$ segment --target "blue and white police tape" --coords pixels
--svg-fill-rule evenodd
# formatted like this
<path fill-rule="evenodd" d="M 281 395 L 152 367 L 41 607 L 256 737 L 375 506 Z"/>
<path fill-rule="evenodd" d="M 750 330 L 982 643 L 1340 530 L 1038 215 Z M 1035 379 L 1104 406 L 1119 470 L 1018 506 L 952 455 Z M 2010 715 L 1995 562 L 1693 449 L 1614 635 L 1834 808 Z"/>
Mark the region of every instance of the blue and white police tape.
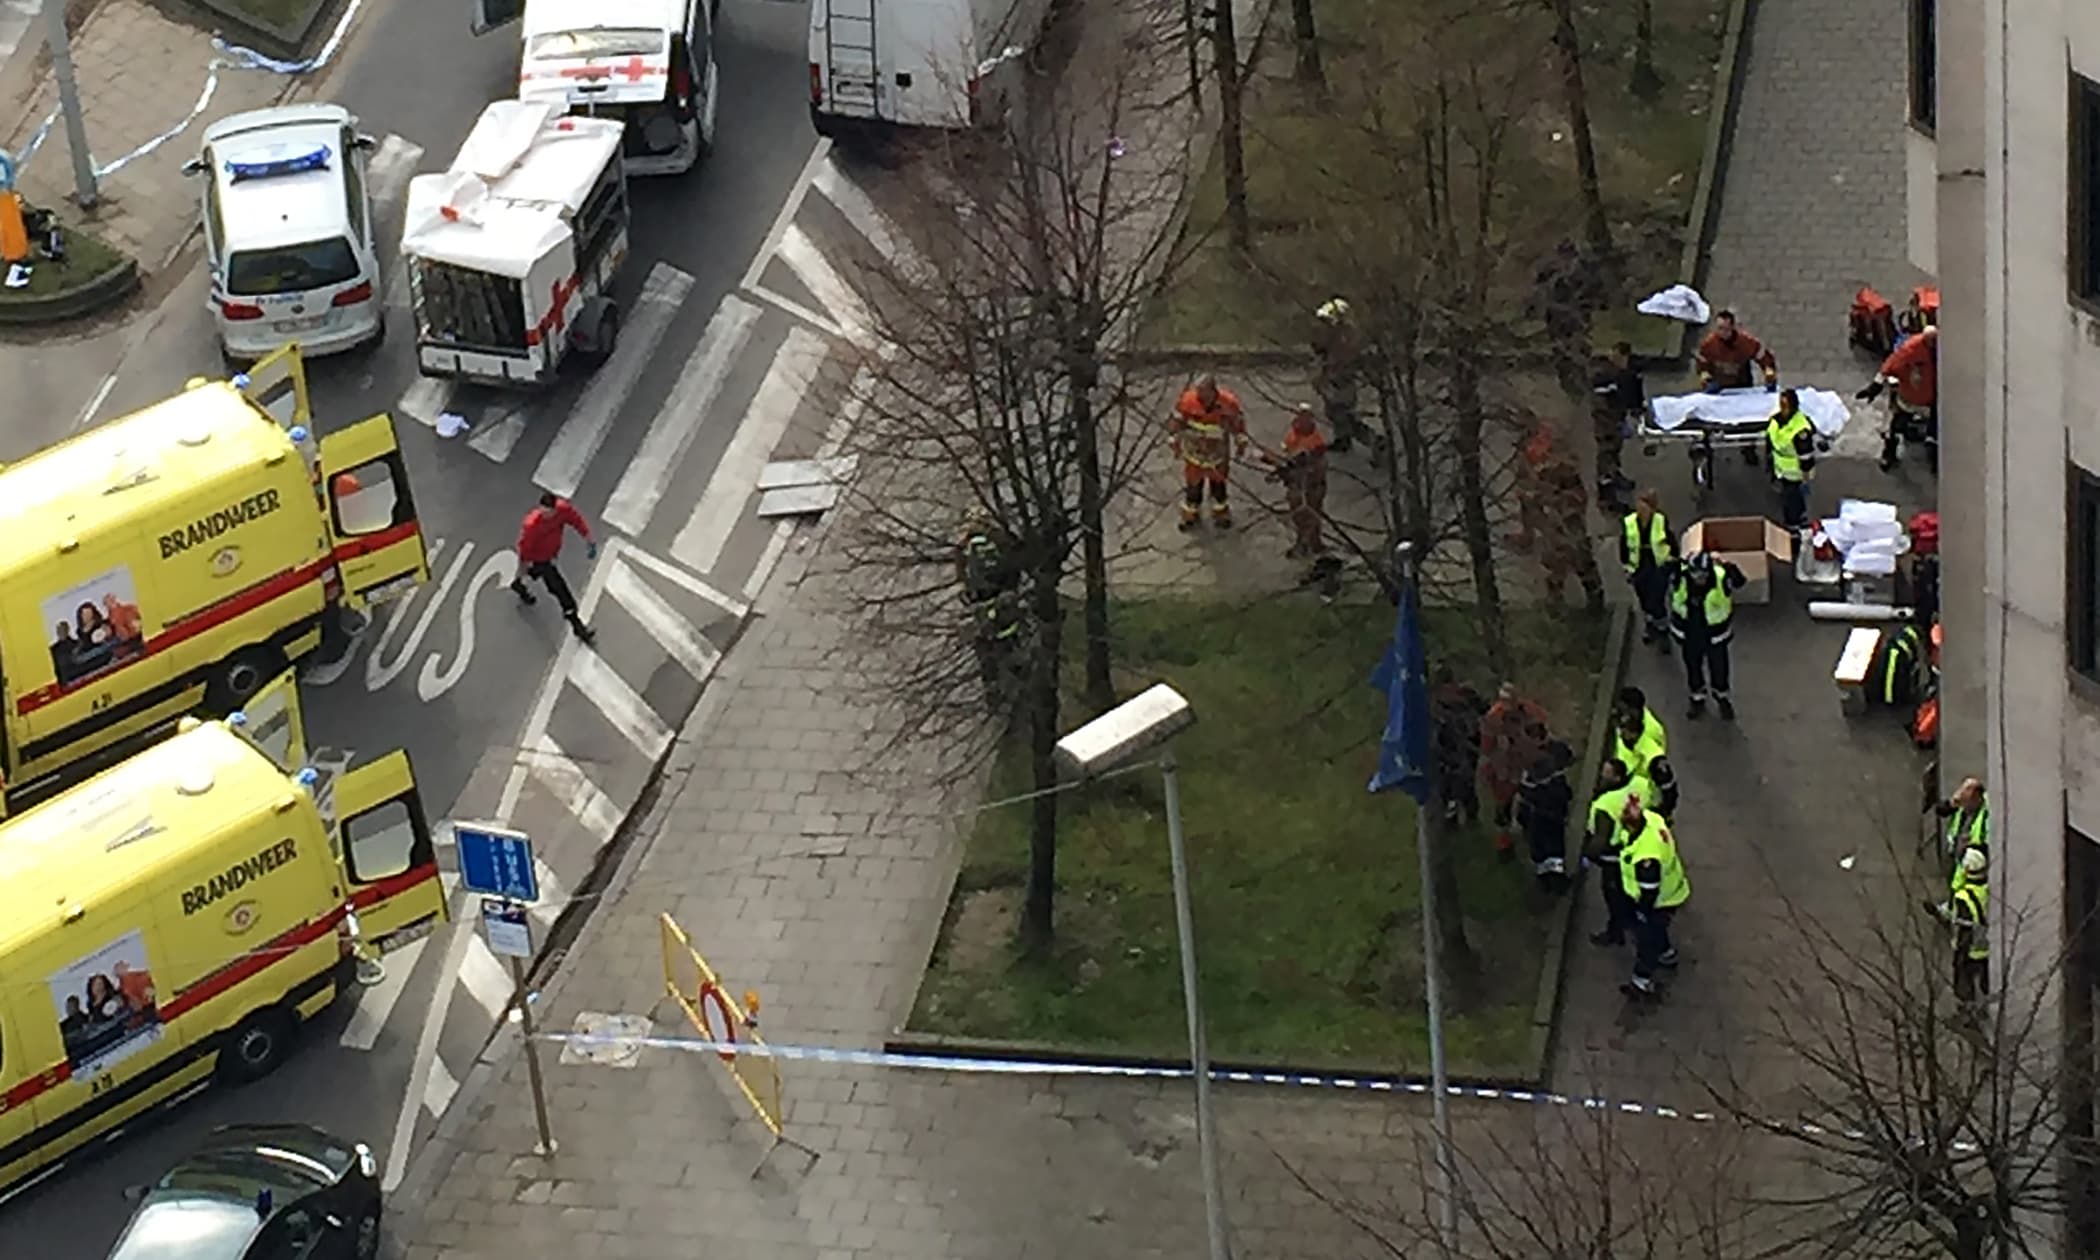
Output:
<path fill-rule="evenodd" d="M 1186 1081 L 1194 1075 L 1190 1067 L 993 1058 L 904 1053 L 828 1047 L 721 1042 L 695 1037 L 647 1036 L 641 1037 L 536 1031 L 535 1040 L 561 1045 L 665 1049 L 674 1051 L 939 1072 L 1028 1076 L 1069 1076 Z M 1705 1122 L 1717 1119 L 1714 1113 L 1640 1103 L 1513 1088 L 1454 1085 L 1447 1087 L 1448 1097 L 1582 1108 Z M 1433 1084 L 1415 1079 L 1213 1068 L 1211 1079 L 1223 1082 L 1349 1091 L 1431 1095 Z"/>
<path fill-rule="evenodd" d="M 206 111 L 218 87 L 220 70 L 228 68 L 284 75 L 306 74 L 323 68 L 334 58 L 361 8 L 364 0 L 350 0 L 325 44 L 315 56 L 297 62 L 271 58 L 255 50 L 226 42 L 223 38 L 214 37 L 213 46 L 218 54 L 207 66 L 207 76 L 194 106 L 180 121 L 110 163 L 95 166 L 96 177 L 105 178 L 153 152 L 188 129 Z M 17 157 L 18 171 L 34 157 L 49 136 L 60 115 L 57 107 L 44 119 Z"/>
<path fill-rule="evenodd" d="M 951 1056 L 810 1046 L 737 1043 L 690 1037 L 645 1036 L 641 1037 L 540 1031 L 533 1039 L 551 1044 L 603 1048 L 656 1048 L 674 1051 L 909 1070 L 990 1075 L 1096 1077 L 1185 1081 L 1193 1076 L 1192 1069 L 1183 1067 Z M 1720 1119 L 1716 1113 L 1641 1102 L 1516 1088 L 1447 1085 L 1448 1098 L 1562 1107 L 1706 1123 Z M 1213 1068 L 1211 1078 L 1216 1081 L 1313 1089 L 1429 1096 L 1435 1091 L 1432 1083 L 1415 1079 Z M 1869 1136 L 1859 1129 L 1837 1129 L 1807 1121 L 1771 1122 L 1812 1137 L 1835 1135 L 1859 1142 Z M 1957 1153 L 1973 1154 L 1980 1148 L 1973 1142 L 1959 1139 L 1948 1146 Z"/>

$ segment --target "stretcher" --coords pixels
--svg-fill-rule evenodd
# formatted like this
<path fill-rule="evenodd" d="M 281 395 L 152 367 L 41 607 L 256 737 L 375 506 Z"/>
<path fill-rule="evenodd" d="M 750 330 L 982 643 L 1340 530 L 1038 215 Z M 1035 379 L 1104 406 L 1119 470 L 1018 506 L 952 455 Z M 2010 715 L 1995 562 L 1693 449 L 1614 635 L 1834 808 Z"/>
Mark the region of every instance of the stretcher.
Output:
<path fill-rule="evenodd" d="M 1767 423 L 1777 407 L 1778 391 L 1760 387 L 1652 397 L 1637 429 L 1646 453 L 1654 454 L 1665 442 L 1684 445 L 1692 467 L 1695 493 L 1702 506 L 1713 484 L 1715 451 L 1722 448 L 1742 449 L 1748 463 L 1762 466 Z M 1849 408 L 1838 393 L 1801 387 L 1796 392 L 1820 444 L 1825 447 L 1842 433 L 1851 418 Z"/>

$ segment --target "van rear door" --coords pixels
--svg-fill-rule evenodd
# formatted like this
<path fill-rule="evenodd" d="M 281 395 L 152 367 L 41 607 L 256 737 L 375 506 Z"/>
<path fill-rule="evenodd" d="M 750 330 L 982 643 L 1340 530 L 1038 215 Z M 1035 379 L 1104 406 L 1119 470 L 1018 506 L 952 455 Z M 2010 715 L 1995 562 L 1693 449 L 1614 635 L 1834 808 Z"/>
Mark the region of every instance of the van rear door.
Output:
<path fill-rule="evenodd" d="M 297 345 L 293 342 L 258 359 L 235 381 L 243 396 L 267 413 L 287 432 L 295 426 L 306 426 L 311 433 L 311 413 L 303 364 Z"/>
<path fill-rule="evenodd" d="M 287 670 L 257 690 L 239 712 L 241 731 L 287 774 L 295 774 L 309 763 L 309 755 L 297 691 L 297 674 L 295 670 Z"/>
<path fill-rule="evenodd" d="M 479 36 L 522 19 L 526 0 L 470 0 L 470 29 L 474 35 Z"/>
<path fill-rule="evenodd" d="M 446 918 L 445 896 L 436 862 L 434 844 L 406 752 L 396 749 L 373 762 L 341 774 L 333 785 L 333 806 L 338 821 L 343 868 L 351 884 L 351 900 L 363 938 L 386 952 L 427 934 Z"/>
<path fill-rule="evenodd" d="M 358 608 L 404 596 L 428 577 L 427 557 L 404 464 L 390 417 L 380 414 L 320 438 L 320 461 L 335 559 L 340 570 L 344 602 Z"/>

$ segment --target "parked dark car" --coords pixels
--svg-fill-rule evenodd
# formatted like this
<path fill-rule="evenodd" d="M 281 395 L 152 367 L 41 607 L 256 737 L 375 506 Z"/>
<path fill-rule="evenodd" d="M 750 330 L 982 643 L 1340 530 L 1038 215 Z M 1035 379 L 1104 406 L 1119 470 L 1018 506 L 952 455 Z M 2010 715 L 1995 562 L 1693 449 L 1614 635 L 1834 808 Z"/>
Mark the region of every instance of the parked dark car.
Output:
<path fill-rule="evenodd" d="M 382 1204 L 374 1158 L 369 1148 L 306 1125 L 231 1126 L 213 1131 L 208 1144 L 180 1162 L 143 1193 L 138 1207 L 108 1260 L 372 1260 L 378 1253 Z"/>

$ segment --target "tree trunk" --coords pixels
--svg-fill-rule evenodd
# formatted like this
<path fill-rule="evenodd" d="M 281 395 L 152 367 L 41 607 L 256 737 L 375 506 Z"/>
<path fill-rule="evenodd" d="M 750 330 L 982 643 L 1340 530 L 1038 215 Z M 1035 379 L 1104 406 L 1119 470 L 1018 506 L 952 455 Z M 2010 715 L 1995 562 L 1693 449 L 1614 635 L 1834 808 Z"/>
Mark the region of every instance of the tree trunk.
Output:
<path fill-rule="evenodd" d="M 1664 83 L 1654 64 L 1653 0 L 1638 0 L 1633 61 L 1629 79 L 1629 91 L 1638 99 L 1651 102 L 1661 93 Z"/>
<path fill-rule="evenodd" d="M 1251 249 L 1251 225 L 1245 169 L 1240 69 L 1231 0 L 1215 0 L 1213 27 L 1214 71 L 1217 77 L 1221 107 L 1221 146 L 1227 215 L 1228 240 L 1235 253 L 1244 258 Z"/>
<path fill-rule="evenodd" d="M 1058 592 L 1061 566 L 1051 565 L 1032 575 L 1034 632 L 1025 695 L 1031 772 L 1030 864 L 1021 927 L 1021 944 L 1030 957 L 1046 958 L 1054 940 L 1054 906 L 1059 793 L 1055 749 L 1060 733 L 1060 682 L 1062 618 Z"/>
<path fill-rule="evenodd" d="M 1612 256 L 1613 244 L 1601 193 L 1601 184 L 1583 74 L 1580 42 L 1573 15 L 1573 0 L 1551 0 L 1555 21 L 1553 41 L 1560 57 L 1564 100 L 1575 147 L 1578 176 L 1585 217 L 1585 238 L 1589 253 L 1601 264 Z"/>
<path fill-rule="evenodd" d="M 1327 88 L 1312 0 L 1292 0 L 1296 54 L 1295 76 L 1300 83 L 1316 87 L 1323 94 Z"/>
<path fill-rule="evenodd" d="M 1092 356 L 1068 375 L 1070 418 L 1077 444 L 1078 482 L 1078 507 L 1081 533 L 1084 588 L 1085 680 L 1087 702 L 1094 715 L 1107 712 L 1116 702 L 1112 673 L 1107 571 L 1105 553 L 1104 486 L 1100 458 L 1098 422 L 1092 407 Z"/>
<path fill-rule="evenodd" d="M 1462 532 L 1469 555 L 1475 592 L 1476 614 L 1491 668 L 1498 679 L 1510 677 L 1511 658 L 1486 499 L 1487 492 L 1483 461 L 1484 405 L 1478 366 L 1462 328 L 1450 347 L 1452 399 L 1456 418 L 1454 437 L 1457 449 Z"/>

